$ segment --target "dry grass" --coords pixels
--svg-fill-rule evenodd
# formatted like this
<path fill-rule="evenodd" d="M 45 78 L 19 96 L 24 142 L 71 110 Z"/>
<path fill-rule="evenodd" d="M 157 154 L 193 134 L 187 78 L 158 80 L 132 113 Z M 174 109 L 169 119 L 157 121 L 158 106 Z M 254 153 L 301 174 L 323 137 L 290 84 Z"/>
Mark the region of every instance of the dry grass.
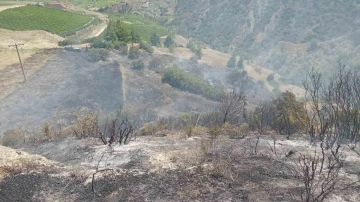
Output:
<path fill-rule="evenodd" d="M 203 56 L 200 61 L 201 62 L 203 62 L 211 66 L 218 67 L 226 67 L 226 65 L 231 55 L 229 54 L 214 50 L 213 50 L 209 48 L 204 48 L 203 51 Z"/>
<path fill-rule="evenodd" d="M 176 35 L 175 38 L 175 43 L 179 46 L 187 47 L 186 46 L 188 42 L 188 39 L 180 35 Z"/>
<path fill-rule="evenodd" d="M 219 127 L 212 127 L 208 129 L 208 134 L 209 132 L 210 137 L 215 138 L 222 137 L 220 136 L 225 136 L 232 139 L 240 139 L 244 138 L 249 131 L 249 128 L 247 124 L 242 125 L 238 126 L 233 125 L 226 123 Z"/>
<path fill-rule="evenodd" d="M 34 131 L 25 131 L 18 129 L 10 130 L 6 131 L 0 139 L 0 144 L 6 146 L 11 147 L 15 147 L 25 143 L 29 143 L 33 145 L 42 144 L 46 142 L 53 141 L 57 141 L 65 139 L 71 137 L 83 138 L 90 137 L 99 137 L 98 135 L 99 124 L 97 115 L 90 113 L 83 114 L 79 113 L 74 115 L 75 122 L 73 125 L 67 126 L 59 124 L 58 123 L 56 127 L 49 122 L 44 123 L 41 129 L 34 129 Z"/>
<path fill-rule="evenodd" d="M 182 59 L 190 59 L 193 55 L 194 57 L 194 53 L 189 50 L 189 49 L 181 47 L 174 48 L 174 50 L 172 53 L 168 48 L 162 47 L 154 47 L 154 54 L 165 55 L 170 55 L 178 57 Z"/>
<path fill-rule="evenodd" d="M 14 64 L 18 64 L 19 62 L 18 56 L 15 48 L 10 49 L 8 48 L 0 48 L 0 58 L 2 58 L 0 61 L 0 71 L 4 69 L 8 66 Z M 37 52 L 35 49 L 25 49 L 27 50 L 20 49 L 19 53 L 20 52 L 22 60 L 24 61 L 29 58 Z M 0 82 L 0 86 L 2 85 Z M 4 59 L 5 57 L 6 59 L 6 60 Z M 20 69 L 20 66 L 19 67 Z"/>
<path fill-rule="evenodd" d="M 7 96 L 12 91 L 16 84 L 23 81 L 21 70 L 20 66 L 18 66 L 19 62 L 18 56 L 14 47 L 8 47 L 8 45 L 16 44 L 25 44 L 19 47 L 19 51 L 24 67 L 27 76 L 29 76 L 36 71 L 46 62 L 49 57 L 48 53 L 40 55 L 38 53 L 40 49 L 46 49 L 58 47 L 57 42 L 64 39 L 60 37 L 49 33 L 44 31 L 12 31 L 4 29 L 0 29 L 0 58 L 7 58 L 0 60 L 0 99 Z M 36 56 L 36 53 L 37 57 L 33 60 L 38 60 L 33 64 L 29 65 L 27 61 L 32 60 L 32 56 Z M 34 61 L 30 61 L 31 64 Z M 13 65 L 14 67 L 10 66 Z"/>
<path fill-rule="evenodd" d="M 154 135 L 157 131 L 158 131 L 155 125 L 148 123 L 144 124 L 140 129 L 139 127 L 138 134 L 140 136 Z"/>
<path fill-rule="evenodd" d="M 0 5 L 0 12 L 7 9 L 19 7 L 26 6 L 24 5 L 5 5 L 7 6 Z"/>
<path fill-rule="evenodd" d="M 52 165 L 54 165 L 54 163 L 41 156 L 37 155 L 32 155 L 22 151 L 18 151 L 7 147 L 1 146 L 0 147 L 0 179 L 4 178 L 6 176 L 11 173 L 16 172 L 30 171 L 34 169 L 34 167 L 38 168 L 43 167 L 48 167 Z"/>
<path fill-rule="evenodd" d="M 198 61 L 215 67 L 226 67 L 226 65 L 230 57 L 230 55 L 222 52 L 213 50 L 208 48 L 204 48 L 206 49 L 203 49 L 203 56 L 201 60 Z M 173 49 L 175 50 L 171 53 L 168 48 L 162 47 L 154 47 L 154 53 L 157 54 L 171 55 L 175 56 L 179 58 L 188 60 L 195 55 L 190 49 L 182 47 L 177 47 Z"/>
<path fill-rule="evenodd" d="M 269 70 L 270 69 L 263 68 L 259 66 L 257 66 L 248 62 L 249 61 L 245 61 L 244 64 L 244 68 L 248 73 L 248 75 L 254 79 L 256 81 L 257 81 L 261 80 L 266 81 L 266 78 L 271 74 L 273 74 L 273 71 Z"/>
<path fill-rule="evenodd" d="M 189 126 L 185 128 L 184 131 L 183 136 L 184 134 L 184 139 L 195 136 L 202 136 L 206 134 L 207 134 L 208 129 L 204 127 L 200 126 Z"/>
<path fill-rule="evenodd" d="M 92 113 L 80 114 L 82 113 L 76 113 L 74 118 L 75 118 L 76 123 L 72 126 L 72 130 L 75 136 L 79 138 L 90 137 L 97 137 L 98 135 L 99 123 L 98 116 Z"/>
<path fill-rule="evenodd" d="M 25 45 L 20 47 L 22 48 L 20 49 L 45 49 L 54 48 L 58 47 L 58 42 L 64 40 L 62 37 L 41 30 L 35 31 L 13 31 L 4 29 L 0 29 L 0 37 L 1 39 L 0 44 L 0 48 L 8 48 L 8 45 L 17 43 L 19 44 L 23 43 Z"/>

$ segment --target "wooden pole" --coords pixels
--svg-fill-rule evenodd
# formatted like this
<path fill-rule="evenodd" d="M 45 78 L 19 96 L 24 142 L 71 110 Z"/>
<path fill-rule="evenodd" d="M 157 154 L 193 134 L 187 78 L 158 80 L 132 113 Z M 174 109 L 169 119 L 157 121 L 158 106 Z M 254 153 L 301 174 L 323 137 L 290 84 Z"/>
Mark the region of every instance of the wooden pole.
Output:
<path fill-rule="evenodd" d="M 24 77 L 24 81 L 26 82 L 26 78 L 24 70 L 21 59 L 18 49 L 18 46 L 25 45 L 23 44 L 16 44 L 15 42 L 15 45 L 9 45 L 9 47 L 15 47 L 17 51 L 18 56 L 22 71 Z"/>

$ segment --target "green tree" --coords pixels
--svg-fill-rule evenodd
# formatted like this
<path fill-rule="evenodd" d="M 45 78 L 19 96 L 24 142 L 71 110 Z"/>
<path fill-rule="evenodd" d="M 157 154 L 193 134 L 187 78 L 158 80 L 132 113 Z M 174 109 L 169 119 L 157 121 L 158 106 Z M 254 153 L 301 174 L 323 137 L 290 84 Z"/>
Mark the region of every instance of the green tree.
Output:
<path fill-rule="evenodd" d="M 245 70 L 241 71 L 237 70 L 233 70 L 227 77 L 227 82 L 228 82 L 233 85 L 238 85 L 243 82 L 241 81 L 246 81 L 248 78 L 247 72 Z"/>
<path fill-rule="evenodd" d="M 173 35 L 169 34 L 168 34 L 165 40 L 164 45 L 166 47 L 170 49 L 171 50 L 174 48 L 175 44 L 175 40 Z"/>
<path fill-rule="evenodd" d="M 235 55 L 232 55 L 229 60 L 227 64 L 227 67 L 230 68 L 235 68 L 236 64 L 236 59 Z"/>
<path fill-rule="evenodd" d="M 196 55 L 198 59 L 201 59 L 203 55 L 202 50 L 202 48 L 200 47 L 198 47 L 195 52 Z"/>
<path fill-rule="evenodd" d="M 121 21 L 117 20 L 117 21 L 110 20 L 109 24 L 105 32 L 104 40 L 114 42 L 116 41 L 127 42 L 130 40 L 130 35 L 127 29 L 123 26 L 122 25 Z"/>
<path fill-rule="evenodd" d="M 243 69 L 244 68 L 243 64 L 243 60 L 241 59 L 239 59 L 236 66 L 237 66 L 238 69 Z"/>
<path fill-rule="evenodd" d="M 191 39 L 187 44 L 186 47 L 190 49 L 192 52 L 196 52 L 197 48 L 197 42 L 195 40 Z"/>
<path fill-rule="evenodd" d="M 122 25 L 121 21 L 118 20 L 116 23 L 115 27 L 116 31 L 117 38 L 119 41 L 128 42 L 130 38 L 130 35 L 127 29 L 123 26 Z"/>
<path fill-rule="evenodd" d="M 131 29 L 130 38 L 132 48 L 134 43 L 139 43 L 140 41 L 140 36 L 136 33 L 134 29 Z"/>
<path fill-rule="evenodd" d="M 151 37 L 150 40 L 152 46 L 156 46 L 160 47 L 161 45 L 160 36 L 155 32 L 154 32 Z"/>
<path fill-rule="evenodd" d="M 140 48 L 151 54 L 155 51 L 154 50 L 152 46 L 145 41 L 141 40 L 140 44 Z"/>
<path fill-rule="evenodd" d="M 107 28 L 105 32 L 105 33 L 104 39 L 107 41 L 118 41 L 116 30 L 116 23 L 112 20 L 110 20 Z"/>
<path fill-rule="evenodd" d="M 274 73 L 270 74 L 269 74 L 267 78 L 267 81 L 270 82 L 274 80 Z"/>
<path fill-rule="evenodd" d="M 307 115 L 302 102 L 297 101 L 295 95 L 287 90 L 285 93 L 283 93 L 276 99 L 272 102 L 272 110 L 275 117 L 274 117 L 271 128 L 281 135 L 286 135 L 288 140 L 291 135 L 304 130 L 305 128 L 306 119 Z"/>

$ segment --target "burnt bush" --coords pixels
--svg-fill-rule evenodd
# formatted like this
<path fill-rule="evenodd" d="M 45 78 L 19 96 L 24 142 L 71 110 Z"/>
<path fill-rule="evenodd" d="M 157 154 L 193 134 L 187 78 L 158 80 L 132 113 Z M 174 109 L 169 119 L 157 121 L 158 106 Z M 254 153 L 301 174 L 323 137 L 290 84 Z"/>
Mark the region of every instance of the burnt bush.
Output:
<path fill-rule="evenodd" d="M 101 140 L 105 145 L 107 144 L 111 145 L 115 143 L 123 144 L 127 144 L 133 136 L 135 130 L 134 126 L 130 123 L 128 119 L 126 119 L 120 120 L 119 118 L 115 118 L 115 119 L 106 122 L 103 126 L 102 132 L 99 132 Z"/>

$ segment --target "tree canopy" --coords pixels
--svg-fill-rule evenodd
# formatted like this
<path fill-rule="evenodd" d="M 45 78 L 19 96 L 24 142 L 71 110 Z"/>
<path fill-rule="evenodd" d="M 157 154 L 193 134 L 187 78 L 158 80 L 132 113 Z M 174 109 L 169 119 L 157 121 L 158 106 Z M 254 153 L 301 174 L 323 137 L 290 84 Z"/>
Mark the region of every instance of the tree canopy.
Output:
<path fill-rule="evenodd" d="M 161 46 L 160 36 L 155 32 L 154 32 L 151 37 L 150 40 L 152 46 Z"/>
<path fill-rule="evenodd" d="M 295 95 L 291 92 L 287 91 L 283 93 L 278 98 L 273 101 L 272 106 L 272 110 L 274 117 L 271 127 L 277 132 L 282 135 L 287 135 L 287 139 L 293 134 L 301 131 L 305 129 L 305 124 L 307 115 L 302 102 L 297 101 Z"/>
<path fill-rule="evenodd" d="M 232 55 L 229 60 L 227 64 L 227 67 L 230 68 L 235 68 L 236 64 L 236 59 L 235 55 Z"/>

